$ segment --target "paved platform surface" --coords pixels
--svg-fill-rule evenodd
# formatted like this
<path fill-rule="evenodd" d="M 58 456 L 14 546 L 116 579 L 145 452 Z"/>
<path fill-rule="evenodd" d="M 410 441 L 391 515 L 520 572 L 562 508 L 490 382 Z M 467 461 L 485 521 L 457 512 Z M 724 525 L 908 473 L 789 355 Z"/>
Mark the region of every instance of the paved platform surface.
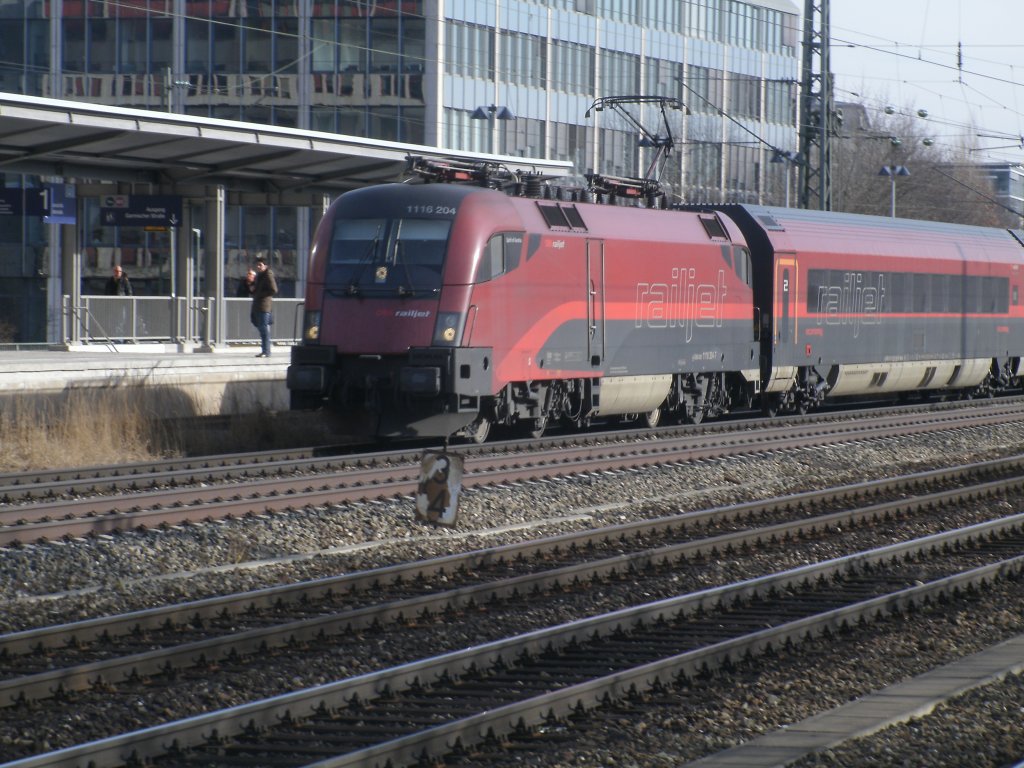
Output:
<path fill-rule="evenodd" d="M 893 685 L 849 703 L 774 732 L 769 733 L 728 750 L 686 764 L 686 768 L 781 768 L 812 752 L 835 746 L 849 739 L 870 735 L 889 726 L 928 714 L 938 705 L 949 699 L 974 688 L 998 681 L 1007 675 L 1024 672 L 1024 635 L 909 680 Z"/>
<path fill-rule="evenodd" d="M 63 397 L 75 391 L 137 387 L 141 395 L 169 410 L 168 416 L 208 416 L 251 412 L 258 408 L 284 410 L 288 408 L 288 396 L 285 379 L 290 356 L 290 346 L 276 346 L 270 358 L 256 358 L 259 346 L 242 346 L 206 351 L 165 344 L 84 345 L 73 350 L 0 352 L 0 407 L 13 399 L 40 401 Z"/>

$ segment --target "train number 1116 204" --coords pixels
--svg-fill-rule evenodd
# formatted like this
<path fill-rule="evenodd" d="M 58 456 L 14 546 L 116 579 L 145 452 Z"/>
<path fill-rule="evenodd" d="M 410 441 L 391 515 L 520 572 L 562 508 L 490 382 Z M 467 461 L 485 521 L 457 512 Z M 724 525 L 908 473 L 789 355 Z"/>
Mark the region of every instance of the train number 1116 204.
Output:
<path fill-rule="evenodd" d="M 438 216 L 454 216 L 456 212 L 455 206 L 439 205 L 411 205 L 407 207 L 407 213 L 415 215 Z"/>

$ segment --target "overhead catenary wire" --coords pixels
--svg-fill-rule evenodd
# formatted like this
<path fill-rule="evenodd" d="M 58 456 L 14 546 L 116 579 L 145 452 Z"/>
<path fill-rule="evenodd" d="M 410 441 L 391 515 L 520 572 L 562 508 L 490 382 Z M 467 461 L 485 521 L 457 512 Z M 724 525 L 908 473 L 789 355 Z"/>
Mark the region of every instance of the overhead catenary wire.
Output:
<path fill-rule="evenodd" d="M 857 28 L 833 26 L 834 49 L 856 49 L 874 57 L 882 71 L 870 76 L 873 84 L 890 83 L 927 94 L 931 103 L 929 111 L 937 118 L 947 115 L 944 122 L 961 126 L 961 141 L 969 145 L 979 132 L 993 133 L 1006 130 L 1006 126 L 1021 125 L 1024 119 L 1020 109 L 1018 89 L 1024 86 L 1017 76 L 1017 70 L 1009 59 L 1024 46 L 1012 35 L 1002 39 L 977 28 L 976 22 L 1011 6 L 1009 2 L 987 3 L 965 15 L 963 0 L 958 0 L 957 13 L 928 13 L 936 7 L 930 0 L 920 3 L 900 4 L 900 12 L 913 6 L 913 15 L 899 22 L 899 16 L 879 31 L 877 25 L 864 30 L 859 23 L 860 18 L 871 18 L 870 13 L 857 17 Z M 927 38 L 939 28 L 949 37 L 940 43 Z M 986 55 L 989 51 L 1007 52 L 1007 59 Z M 903 31 L 904 39 L 893 39 L 891 30 Z M 964 114 L 958 119 L 947 117 L 952 113 Z M 997 87 L 1005 92 L 998 96 L 993 92 Z M 921 34 L 915 35 L 919 22 Z M 914 64 L 909 71 L 904 64 Z M 916 36 L 916 42 L 906 41 Z M 850 79 L 841 75 L 838 80 Z"/>

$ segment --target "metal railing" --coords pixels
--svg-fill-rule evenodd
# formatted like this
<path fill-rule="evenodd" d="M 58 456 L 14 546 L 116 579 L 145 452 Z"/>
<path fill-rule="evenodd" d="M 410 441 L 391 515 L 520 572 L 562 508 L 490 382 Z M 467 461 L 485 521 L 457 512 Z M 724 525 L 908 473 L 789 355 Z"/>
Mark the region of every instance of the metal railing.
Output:
<path fill-rule="evenodd" d="M 115 344 L 120 343 L 176 342 L 211 343 L 216 314 L 216 298 L 199 298 L 188 302 L 184 297 L 116 296 L 82 296 L 79 306 L 73 306 L 69 295 L 63 296 L 62 336 L 67 341 L 76 340 L 82 343 Z M 224 318 L 223 343 L 259 345 L 259 334 L 249 318 L 253 300 L 245 298 L 224 298 L 223 302 Z M 294 344 L 299 340 L 302 324 L 303 299 L 274 299 L 273 310 L 272 340 L 279 344 Z"/>

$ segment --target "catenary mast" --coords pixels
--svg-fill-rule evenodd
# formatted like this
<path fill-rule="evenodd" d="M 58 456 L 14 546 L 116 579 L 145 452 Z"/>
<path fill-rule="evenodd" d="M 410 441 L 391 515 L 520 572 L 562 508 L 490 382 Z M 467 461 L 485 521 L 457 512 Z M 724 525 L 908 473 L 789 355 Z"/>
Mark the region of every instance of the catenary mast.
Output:
<path fill-rule="evenodd" d="M 832 164 L 831 141 L 838 125 L 838 119 L 835 111 L 830 56 L 830 39 L 829 0 L 805 0 L 800 114 L 799 119 L 800 155 L 802 159 L 799 196 L 800 208 L 832 210 Z"/>

